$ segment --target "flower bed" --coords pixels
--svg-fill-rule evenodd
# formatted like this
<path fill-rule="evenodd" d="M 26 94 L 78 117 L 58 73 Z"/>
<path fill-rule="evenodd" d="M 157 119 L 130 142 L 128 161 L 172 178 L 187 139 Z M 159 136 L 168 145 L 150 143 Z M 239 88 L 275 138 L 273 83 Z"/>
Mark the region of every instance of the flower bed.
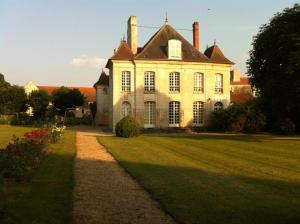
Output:
<path fill-rule="evenodd" d="M 37 166 L 40 162 L 43 157 L 50 148 L 50 144 L 58 142 L 65 127 L 57 127 L 55 126 L 49 129 L 43 129 L 35 130 L 25 133 L 23 138 L 19 138 L 13 137 L 12 141 L 3 149 L 0 149 L 0 180 L 6 179 L 13 180 L 17 182 L 24 181 L 28 176 Z"/>

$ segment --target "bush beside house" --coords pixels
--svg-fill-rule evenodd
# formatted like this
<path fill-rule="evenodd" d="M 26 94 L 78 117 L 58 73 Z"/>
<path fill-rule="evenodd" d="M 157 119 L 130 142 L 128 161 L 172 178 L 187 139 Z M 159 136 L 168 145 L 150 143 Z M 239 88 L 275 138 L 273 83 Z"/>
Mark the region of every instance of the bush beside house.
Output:
<path fill-rule="evenodd" d="M 136 137 L 140 135 L 140 126 L 138 122 L 132 117 L 131 116 L 127 116 L 122 119 L 116 124 L 116 136 L 121 137 L 125 137 L 127 138 L 132 137 Z"/>

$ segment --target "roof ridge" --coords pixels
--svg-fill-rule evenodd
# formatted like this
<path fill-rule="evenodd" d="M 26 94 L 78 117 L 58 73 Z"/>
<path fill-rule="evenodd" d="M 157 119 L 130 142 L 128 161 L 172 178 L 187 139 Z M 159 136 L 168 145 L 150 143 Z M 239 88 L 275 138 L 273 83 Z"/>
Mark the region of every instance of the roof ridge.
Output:
<path fill-rule="evenodd" d="M 169 24 L 167 24 L 166 23 L 161 27 L 160 28 L 154 35 L 151 36 L 153 37 L 150 37 L 149 41 L 145 44 L 142 50 L 142 51 L 135 55 L 135 57 L 137 57 L 145 51 L 150 45 L 154 40 L 156 38 L 157 38 L 158 35 L 163 29 L 164 28 Z"/>

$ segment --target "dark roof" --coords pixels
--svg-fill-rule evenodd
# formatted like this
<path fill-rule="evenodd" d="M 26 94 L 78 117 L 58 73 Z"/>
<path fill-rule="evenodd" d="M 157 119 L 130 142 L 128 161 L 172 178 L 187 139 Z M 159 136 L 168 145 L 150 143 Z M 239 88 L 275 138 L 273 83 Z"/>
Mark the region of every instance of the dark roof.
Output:
<path fill-rule="evenodd" d="M 118 48 L 115 53 L 111 58 L 112 59 L 128 59 L 128 60 L 132 59 L 134 55 L 133 55 L 132 51 L 129 46 L 125 40 L 122 40 Z"/>
<path fill-rule="evenodd" d="M 99 80 L 94 84 L 94 88 L 95 87 L 99 85 L 109 85 L 109 76 L 107 75 L 106 74 L 103 70 L 99 78 Z"/>
<path fill-rule="evenodd" d="M 226 58 L 218 46 L 216 44 L 206 49 L 204 53 L 210 60 L 212 63 L 229 64 L 234 64 L 234 63 L 230 61 L 230 60 Z"/>
<path fill-rule="evenodd" d="M 231 85 L 250 85 L 250 83 L 249 78 L 245 77 L 240 77 L 240 81 L 237 82 L 231 81 L 230 82 Z"/>
<path fill-rule="evenodd" d="M 182 44 L 182 61 L 186 61 L 209 62 L 209 60 L 206 56 L 201 53 L 191 44 L 174 29 L 174 28 L 167 24 L 165 24 L 160 28 L 158 32 L 155 33 L 140 51 L 133 59 L 168 60 L 168 55 L 167 48 L 169 39 L 173 39 L 180 40 Z"/>
<path fill-rule="evenodd" d="M 240 104 L 245 103 L 250 100 L 253 99 L 253 95 L 251 93 L 247 92 L 240 92 L 236 93 L 234 92 L 230 92 L 230 101 L 231 103 Z"/>

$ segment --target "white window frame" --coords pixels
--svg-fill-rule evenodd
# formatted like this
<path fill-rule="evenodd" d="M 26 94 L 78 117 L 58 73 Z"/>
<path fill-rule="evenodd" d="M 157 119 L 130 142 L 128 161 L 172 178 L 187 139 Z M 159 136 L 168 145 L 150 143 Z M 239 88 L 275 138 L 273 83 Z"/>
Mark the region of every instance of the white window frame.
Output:
<path fill-rule="evenodd" d="M 178 101 L 173 101 L 169 102 L 169 114 L 168 118 L 169 122 L 169 127 L 179 127 L 180 125 L 180 102 Z"/>
<path fill-rule="evenodd" d="M 168 58 L 172 60 L 181 60 L 182 58 L 182 44 L 180 40 L 172 39 L 168 41 Z"/>
<path fill-rule="evenodd" d="M 127 116 L 131 116 L 132 111 L 131 109 L 131 105 L 128 101 L 124 101 L 122 104 L 121 109 L 121 118 L 123 118 Z"/>
<path fill-rule="evenodd" d="M 122 71 L 122 92 L 130 92 L 131 90 L 131 73 L 128 71 Z"/>
<path fill-rule="evenodd" d="M 169 75 L 169 91 L 172 92 L 180 92 L 180 73 L 178 72 L 171 72 Z"/>
<path fill-rule="evenodd" d="M 146 101 L 144 104 L 144 128 L 153 128 L 155 127 L 156 117 L 156 103 L 153 101 Z"/>
<path fill-rule="evenodd" d="M 194 126 L 198 127 L 202 127 L 204 124 L 204 119 L 205 113 L 204 102 L 200 101 L 195 101 L 193 104 L 193 122 Z"/>
<path fill-rule="evenodd" d="M 223 109 L 224 107 L 223 103 L 221 102 L 216 102 L 214 105 L 214 111 L 218 111 Z"/>
<path fill-rule="evenodd" d="M 223 74 L 218 73 L 216 74 L 215 75 L 215 94 L 222 94 L 223 92 Z"/>
<path fill-rule="evenodd" d="M 194 92 L 197 93 L 203 93 L 204 91 L 204 74 L 199 72 L 195 72 L 197 73 L 194 73 Z"/>
<path fill-rule="evenodd" d="M 155 92 L 155 73 L 151 71 L 147 71 L 146 73 L 145 71 L 144 78 L 144 89 L 145 93 L 154 92 Z"/>

